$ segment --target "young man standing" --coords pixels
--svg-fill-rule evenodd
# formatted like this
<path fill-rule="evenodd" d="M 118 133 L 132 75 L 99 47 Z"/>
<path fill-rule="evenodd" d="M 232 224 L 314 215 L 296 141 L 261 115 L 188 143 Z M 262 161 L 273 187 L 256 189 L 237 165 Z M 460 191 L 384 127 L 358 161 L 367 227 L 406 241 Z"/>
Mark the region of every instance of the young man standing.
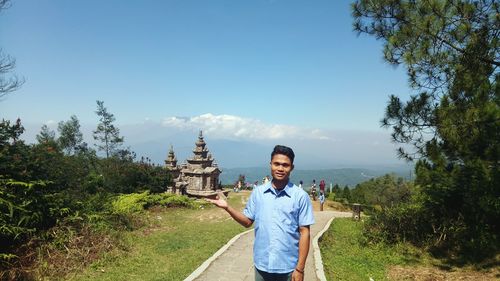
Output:
<path fill-rule="evenodd" d="M 310 227 L 314 222 L 312 207 L 308 194 L 289 181 L 290 174 L 293 169 L 294 153 L 292 149 L 285 146 L 277 145 L 272 152 L 270 166 L 271 166 L 272 180 L 254 189 L 247 203 L 246 207 L 242 213 L 228 205 L 224 199 L 206 199 L 226 211 L 239 223 L 248 228 L 255 222 L 254 261 L 255 267 L 255 281 L 276 281 L 286 280 L 303 281 L 305 265 L 309 249 L 310 239 Z"/>

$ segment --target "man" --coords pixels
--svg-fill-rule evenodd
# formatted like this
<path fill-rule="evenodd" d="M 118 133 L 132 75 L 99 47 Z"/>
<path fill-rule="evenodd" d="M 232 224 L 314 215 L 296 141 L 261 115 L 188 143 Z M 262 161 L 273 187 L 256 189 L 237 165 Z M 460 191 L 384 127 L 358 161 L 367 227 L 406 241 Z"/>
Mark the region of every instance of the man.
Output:
<path fill-rule="evenodd" d="M 310 227 L 314 222 L 311 202 L 307 193 L 289 181 L 290 174 L 293 169 L 294 153 L 292 149 L 286 146 L 276 145 L 272 153 L 270 164 L 271 168 L 272 180 L 254 189 L 247 203 L 246 207 L 242 213 L 228 205 L 224 199 L 206 199 L 230 214 L 232 218 L 245 227 L 250 227 L 255 221 L 254 261 L 256 281 L 279 281 L 284 280 L 303 281 L 305 265 L 310 243 Z"/>

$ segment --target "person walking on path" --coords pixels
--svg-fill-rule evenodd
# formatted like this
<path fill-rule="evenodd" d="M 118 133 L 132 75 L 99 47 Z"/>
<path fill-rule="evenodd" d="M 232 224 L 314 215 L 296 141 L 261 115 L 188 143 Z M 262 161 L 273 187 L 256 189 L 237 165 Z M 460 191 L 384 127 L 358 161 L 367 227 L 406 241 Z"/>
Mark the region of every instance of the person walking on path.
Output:
<path fill-rule="evenodd" d="M 320 203 L 320 211 L 323 211 L 323 207 L 325 200 L 325 196 L 324 191 L 320 191 L 319 199 Z"/>
<path fill-rule="evenodd" d="M 290 174 L 294 167 L 293 163 L 295 155 L 292 149 L 286 146 L 276 145 L 271 154 L 271 168 L 272 180 L 254 189 L 242 213 L 228 205 L 227 201 L 221 198 L 206 200 L 227 211 L 233 219 L 245 227 L 249 227 L 255 222 L 254 258 L 255 276 L 255 281 L 279 281 L 283 280 L 304 281 L 304 271 L 310 243 L 310 225 L 314 224 L 312 204 L 306 192 L 289 181 Z"/>
<path fill-rule="evenodd" d="M 316 182 L 314 178 L 313 181 L 310 191 L 313 201 L 316 201 Z"/>

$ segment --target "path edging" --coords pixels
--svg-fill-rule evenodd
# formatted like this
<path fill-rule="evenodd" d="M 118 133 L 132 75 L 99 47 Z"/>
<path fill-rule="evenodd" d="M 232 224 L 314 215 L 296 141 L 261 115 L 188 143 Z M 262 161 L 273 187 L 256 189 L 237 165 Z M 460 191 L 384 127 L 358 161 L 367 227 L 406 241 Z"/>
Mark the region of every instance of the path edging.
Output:
<path fill-rule="evenodd" d="M 204 262 L 186 278 L 185 277 L 184 281 L 192 281 L 201 275 L 210 265 L 213 261 L 214 261 L 222 254 L 237 240 L 243 235 L 248 233 L 254 230 L 255 229 L 250 229 L 235 236 L 230 240 L 213 255 L 208 259 Z"/>
<path fill-rule="evenodd" d="M 313 250 L 314 258 L 316 273 L 318 280 L 323 281 L 327 281 L 324 271 L 321 253 L 318 242 L 319 240 L 326 231 L 330 226 L 335 217 L 332 217 L 321 231 L 314 237 L 313 242 Z"/>

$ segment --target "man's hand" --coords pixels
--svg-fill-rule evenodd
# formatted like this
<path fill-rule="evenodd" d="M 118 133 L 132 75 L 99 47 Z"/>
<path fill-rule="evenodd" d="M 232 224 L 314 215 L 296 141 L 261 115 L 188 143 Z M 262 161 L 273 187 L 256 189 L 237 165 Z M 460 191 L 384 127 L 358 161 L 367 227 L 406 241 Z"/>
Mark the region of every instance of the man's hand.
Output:
<path fill-rule="evenodd" d="M 299 270 L 294 270 L 291 277 L 291 281 L 303 281 L 304 277 L 304 273 L 302 272 L 297 271 Z"/>
<path fill-rule="evenodd" d="M 217 195 L 216 199 L 210 199 L 206 198 L 205 200 L 211 203 L 212 203 L 218 207 L 223 209 L 227 210 L 228 206 L 228 203 L 218 195 Z"/>
<path fill-rule="evenodd" d="M 295 269 L 293 273 L 292 274 L 292 281 L 303 281 L 304 277 L 304 272 L 307 256 L 309 251 L 310 237 L 310 226 L 300 226 L 299 229 L 300 234 L 299 243 L 299 259 Z"/>
<path fill-rule="evenodd" d="M 254 222 L 248 218 L 243 214 L 239 211 L 234 209 L 235 208 L 230 207 L 226 200 L 222 199 L 225 197 L 222 195 L 217 195 L 216 199 L 212 199 L 206 198 L 205 200 L 208 202 L 212 203 L 218 207 L 223 209 L 229 213 L 233 219 L 234 219 L 243 226 L 247 228 L 251 226 Z"/>

